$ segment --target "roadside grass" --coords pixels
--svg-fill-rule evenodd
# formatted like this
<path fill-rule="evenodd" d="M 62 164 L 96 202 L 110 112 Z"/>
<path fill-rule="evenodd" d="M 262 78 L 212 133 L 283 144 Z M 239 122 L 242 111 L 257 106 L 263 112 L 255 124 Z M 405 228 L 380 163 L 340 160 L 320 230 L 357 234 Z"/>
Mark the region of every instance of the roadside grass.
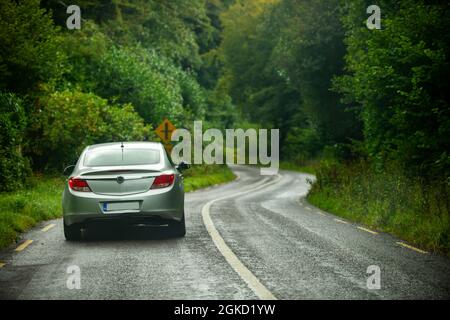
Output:
<path fill-rule="evenodd" d="M 57 177 L 34 176 L 29 179 L 27 188 L 22 190 L 0 194 L 0 248 L 4 248 L 17 240 L 20 233 L 29 229 L 41 221 L 60 217 L 62 215 L 61 202 L 61 196 L 64 186 L 64 179 Z"/>
<path fill-rule="evenodd" d="M 283 161 L 281 162 L 280 163 L 280 169 L 310 174 L 315 174 L 318 164 L 314 163 L 309 164 L 305 165 L 300 165 L 293 162 Z"/>
<path fill-rule="evenodd" d="M 184 184 L 186 192 L 191 192 L 201 188 L 205 188 L 214 185 L 222 184 L 234 180 L 236 177 L 227 165 L 193 165 L 192 167 L 184 172 L 185 179 Z"/>
<path fill-rule="evenodd" d="M 8 246 L 19 238 L 20 233 L 27 231 L 41 221 L 62 217 L 61 198 L 65 182 L 64 177 L 55 177 L 36 175 L 29 179 L 28 186 L 26 189 L 0 194 L 0 249 Z M 228 182 L 235 179 L 235 177 L 231 170 L 226 166 L 194 166 L 185 172 L 185 190 L 188 192 L 214 185 Z"/>
<path fill-rule="evenodd" d="M 449 200 L 449 185 L 442 184 L 426 185 L 420 181 L 404 175 L 394 168 L 378 173 L 374 172 L 368 165 L 362 163 L 349 165 L 323 165 L 317 170 L 316 175 L 317 180 L 313 185 L 307 199 L 312 204 L 322 209 L 334 214 L 381 231 L 393 234 L 404 240 L 428 251 L 439 251 L 450 255 L 450 223 Z"/>

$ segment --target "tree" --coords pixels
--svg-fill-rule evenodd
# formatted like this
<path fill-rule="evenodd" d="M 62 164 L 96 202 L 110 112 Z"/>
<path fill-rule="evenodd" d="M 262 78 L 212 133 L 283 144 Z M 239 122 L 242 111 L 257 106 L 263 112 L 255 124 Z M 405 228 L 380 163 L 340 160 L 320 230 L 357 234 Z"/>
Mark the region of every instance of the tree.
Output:
<path fill-rule="evenodd" d="M 338 0 L 328 1 L 297 1 L 291 0 L 269 1 L 254 0 L 244 2 L 239 0 L 222 15 L 224 29 L 221 50 L 225 69 L 222 79 L 227 85 L 230 94 L 249 119 L 268 126 L 274 126 L 281 129 L 281 143 L 285 152 L 285 157 L 295 156 L 303 150 L 295 151 L 285 143 L 289 135 L 289 144 L 294 140 L 293 132 L 310 132 L 304 136 L 316 138 L 310 140 L 315 146 L 315 155 L 326 145 L 349 144 L 352 138 L 360 138 L 360 125 L 354 113 L 347 112 L 344 106 L 339 102 L 340 96 L 331 90 L 333 77 L 342 74 L 344 65 L 343 58 L 345 53 L 344 38 L 344 31 L 340 17 Z"/>
<path fill-rule="evenodd" d="M 196 69 L 201 66 L 200 47 L 206 48 L 211 40 L 211 31 L 210 21 L 206 13 L 206 7 L 205 0 L 174 0 L 170 1 L 152 0 L 105 0 L 101 1 L 83 0 L 78 2 L 82 12 L 83 19 L 93 21 L 100 26 L 102 31 L 117 44 L 132 47 L 138 44 L 147 49 L 155 50 L 159 54 L 170 59 L 184 69 Z M 57 15 L 57 23 L 63 26 L 67 17 L 64 6 L 57 0 L 44 0 L 43 5 L 47 8 L 51 8 Z"/>
<path fill-rule="evenodd" d="M 27 177 L 30 173 L 30 168 L 28 160 L 22 154 L 22 146 L 25 135 L 27 121 L 22 99 L 11 93 L 0 93 L 0 178 L 2 182 L 0 185 L 0 191 L 10 191 L 21 188 Z"/>
<path fill-rule="evenodd" d="M 109 105 L 107 100 L 101 98 L 91 93 L 85 93 L 75 90 L 67 90 L 59 92 L 53 92 L 41 99 L 41 109 L 32 123 L 32 128 L 35 141 L 29 148 L 35 161 L 35 167 L 49 169 L 55 168 L 61 170 L 67 165 L 74 163 L 81 152 L 85 147 L 92 144 L 120 141 L 140 141 L 153 137 L 149 128 L 129 104 L 123 106 Z"/>
<path fill-rule="evenodd" d="M 117 102 L 121 104 L 131 103 L 146 122 L 156 126 L 165 118 L 169 118 L 175 123 L 180 125 L 192 118 L 202 118 L 204 113 L 205 99 L 203 90 L 197 82 L 194 72 L 184 71 L 169 59 L 152 50 L 149 50 L 138 45 L 132 47 L 118 46 L 92 22 L 86 22 L 82 30 L 65 36 L 64 46 L 73 69 L 65 75 L 66 80 L 70 83 L 92 92 L 112 102 Z"/>
<path fill-rule="evenodd" d="M 348 74 L 336 80 L 336 89 L 346 96 L 347 101 L 360 106 L 361 116 L 364 122 L 365 145 L 371 159 L 381 168 L 389 160 L 399 161 L 402 166 L 414 175 L 433 176 L 441 180 L 450 176 L 450 146 L 448 138 L 450 131 L 449 85 L 448 76 L 450 69 L 448 57 L 450 38 L 447 31 L 450 23 L 449 5 L 433 1 L 401 1 L 392 6 L 386 2 L 380 4 L 383 9 L 382 30 L 371 31 L 365 28 L 359 9 L 368 3 L 361 0 L 348 5 L 345 20 L 348 50 L 346 58 Z"/>
<path fill-rule="evenodd" d="M 305 115 L 309 125 L 316 133 L 322 145 L 333 145 L 337 143 L 349 143 L 351 139 L 359 138 L 359 124 L 353 113 L 348 112 L 340 102 L 340 96 L 330 90 L 332 86 L 332 78 L 343 73 L 345 49 L 344 42 L 344 29 L 340 20 L 341 14 L 338 0 L 325 1 L 307 0 L 300 2 L 293 0 L 283 0 L 277 9 L 273 20 L 281 24 L 280 31 L 273 54 L 273 64 L 291 86 L 297 88 L 301 95 L 301 108 Z"/>
<path fill-rule="evenodd" d="M 39 7 L 39 0 L 19 1 L 4 0 L 0 2 L 0 42 L 2 46 L 0 53 L 0 89 L 23 94 L 29 93 L 36 89 L 39 83 L 47 82 L 58 79 L 65 70 L 65 55 L 59 48 L 60 38 L 58 34 L 58 28 L 54 26 L 51 15 L 45 10 Z"/>

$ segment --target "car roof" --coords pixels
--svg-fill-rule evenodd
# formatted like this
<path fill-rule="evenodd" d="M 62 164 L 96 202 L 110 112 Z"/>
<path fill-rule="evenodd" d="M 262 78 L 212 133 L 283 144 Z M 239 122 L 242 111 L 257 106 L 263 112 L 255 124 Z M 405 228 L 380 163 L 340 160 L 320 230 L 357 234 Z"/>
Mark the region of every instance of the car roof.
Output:
<path fill-rule="evenodd" d="M 87 148 L 88 152 L 89 151 L 100 149 L 114 149 L 122 146 L 123 145 L 125 149 L 128 148 L 150 149 L 161 149 L 162 145 L 161 143 L 157 142 L 114 142 L 112 143 L 107 143 L 92 145 Z"/>

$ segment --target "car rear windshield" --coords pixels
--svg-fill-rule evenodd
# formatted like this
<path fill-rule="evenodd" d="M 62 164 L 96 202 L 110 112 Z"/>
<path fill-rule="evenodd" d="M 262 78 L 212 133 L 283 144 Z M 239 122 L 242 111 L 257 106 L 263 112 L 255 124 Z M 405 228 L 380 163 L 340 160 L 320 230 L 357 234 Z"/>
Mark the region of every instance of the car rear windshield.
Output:
<path fill-rule="evenodd" d="M 97 150 L 89 151 L 86 155 L 84 161 L 84 166 L 90 167 L 107 166 L 124 166 L 143 165 L 147 165 L 158 164 L 160 161 L 160 151 L 151 149 L 134 149 L 124 148 L 123 151 L 120 147 L 117 149 Z"/>

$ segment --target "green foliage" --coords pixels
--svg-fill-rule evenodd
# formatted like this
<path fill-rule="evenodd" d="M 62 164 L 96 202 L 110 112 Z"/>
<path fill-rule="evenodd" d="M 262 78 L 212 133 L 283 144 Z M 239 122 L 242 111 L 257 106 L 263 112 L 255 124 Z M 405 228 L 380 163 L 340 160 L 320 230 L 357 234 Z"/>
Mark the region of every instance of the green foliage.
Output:
<path fill-rule="evenodd" d="M 203 0 L 187 0 L 165 1 L 154 0 L 150 1 L 146 0 L 141 0 L 129 5 L 128 1 L 116 4 L 120 9 L 120 14 L 115 21 L 110 21 L 105 31 L 120 43 L 128 43 L 130 38 L 148 48 L 154 48 L 157 52 L 166 57 L 185 67 L 197 68 L 201 62 L 199 54 L 199 42 L 208 41 L 209 25 L 209 20 L 206 14 L 205 6 Z"/>
<path fill-rule="evenodd" d="M 82 9 L 83 18 L 95 22 L 105 34 L 117 44 L 123 46 L 133 47 L 139 44 L 148 49 L 153 49 L 160 55 L 168 58 L 176 64 L 185 68 L 197 68 L 201 66 L 200 48 L 207 47 L 211 39 L 212 29 L 206 11 L 205 0 L 174 0 L 170 1 L 152 0 L 108 0 L 100 1 L 82 0 L 76 2 Z M 64 27 L 66 16 L 64 7 L 59 0 L 44 0 L 43 5 L 47 8 L 51 8 L 55 12 L 57 23 Z"/>
<path fill-rule="evenodd" d="M 303 151 L 289 145 L 303 138 L 294 136 L 299 133 L 315 131 L 307 137 L 317 137 L 314 153 L 327 144 L 348 143 L 350 139 L 359 137 L 359 122 L 353 113 L 347 112 L 339 102 L 339 96 L 330 90 L 333 76 L 342 73 L 345 50 L 343 25 L 340 21 L 338 1 L 297 1 L 291 0 L 271 1 L 254 0 L 246 2 L 236 2 L 222 17 L 224 28 L 224 38 L 221 47 L 225 70 L 222 79 L 230 94 L 250 119 L 281 130 L 281 144 L 284 158 L 290 159 Z M 308 149 L 303 156 L 312 152 Z"/>
<path fill-rule="evenodd" d="M 382 10 L 382 30 L 369 30 L 366 25 L 367 15 L 366 8 L 373 3 L 369 0 L 348 1 L 344 0 L 251 0 L 235 2 L 221 17 L 223 28 L 223 40 L 217 54 L 213 51 L 207 56 L 213 64 L 218 54 L 224 67 L 217 86 L 230 95 L 245 117 L 264 126 L 280 128 L 282 153 L 287 167 L 306 166 L 311 158 L 325 158 L 329 164 L 318 170 L 318 183 L 314 186 L 312 197 L 322 204 L 361 221 L 392 231 L 433 248 L 448 248 L 449 229 L 448 210 L 450 171 L 450 151 L 449 65 L 449 4 L 436 1 L 401 0 L 396 2 L 381 0 L 376 3 Z M 341 164 L 359 160 L 366 163 L 362 166 Z"/>
<path fill-rule="evenodd" d="M 224 65 L 224 69 L 221 81 L 221 85 L 227 88 L 234 101 L 239 105 L 245 115 L 250 116 L 250 120 L 262 120 L 257 116 L 261 114 L 255 105 L 249 103 L 252 95 L 265 88 L 268 84 L 267 79 L 271 70 L 266 71 L 265 65 L 270 56 L 272 43 L 258 31 L 263 21 L 264 14 L 275 1 L 273 0 L 252 0 L 250 1 L 238 1 L 230 7 L 228 11 L 224 12 L 221 16 L 222 23 L 224 27 L 223 34 L 223 40 L 220 49 L 220 55 Z"/>
<path fill-rule="evenodd" d="M 168 59 L 140 46 L 130 47 L 118 47 L 107 37 L 103 34 L 95 24 L 86 23 L 84 29 L 75 35 L 68 35 L 65 39 L 65 47 L 74 70 L 66 74 L 66 79 L 70 82 L 95 93 L 111 102 L 126 103 L 131 103 L 146 122 L 156 126 L 165 118 L 169 118 L 176 124 L 181 125 L 193 118 L 203 118 L 205 106 L 205 95 L 203 90 L 196 81 L 195 75 L 176 66 Z"/>
<path fill-rule="evenodd" d="M 13 94 L 9 93 L 0 93 L 0 179 L 2 182 L 0 185 L 0 191 L 8 191 L 17 189 L 22 187 L 30 171 L 29 163 L 27 159 L 23 157 L 21 150 L 26 126 L 26 116 L 22 100 Z"/>
<path fill-rule="evenodd" d="M 6 247 L 18 238 L 19 233 L 27 230 L 43 220 L 47 220 L 60 217 L 62 215 L 61 200 L 61 195 L 64 185 L 64 178 L 31 176 L 26 187 L 14 192 L 2 193 L 0 199 L 0 249 Z"/>
<path fill-rule="evenodd" d="M 21 144 L 26 126 L 26 116 L 22 99 L 11 93 L 0 93 L 0 110 L 1 114 L 0 123 L 1 125 L 0 130 L 0 146 L 3 148 L 13 148 Z"/>
<path fill-rule="evenodd" d="M 315 171 L 318 165 L 315 161 L 311 160 L 307 160 L 299 159 L 300 160 L 288 161 L 284 161 L 280 163 L 280 169 L 285 170 L 294 171 L 314 175 L 316 171 Z"/>
<path fill-rule="evenodd" d="M 43 9 L 39 9 L 40 0 L 20 1 L 2 0 L 0 4 L 0 41 L 1 45 L 0 56 L 0 89 L 18 93 L 29 93 L 36 88 L 39 83 L 46 82 L 59 79 L 65 68 L 65 55 L 59 48 L 60 39 L 58 35 L 58 30 L 54 25 L 51 16 Z"/>
<path fill-rule="evenodd" d="M 426 4 L 422 1 L 413 1 L 405 0 L 392 5 L 383 2 L 383 30 L 369 31 L 362 23 L 360 9 L 366 1 L 357 1 L 348 6 L 348 11 L 344 20 L 346 25 L 348 53 L 346 57 L 348 74 L 336 80 L 335 86 L 338 91 L 344 94 L 347 101 L 360 107 L 364 126 L 365 141 L 369 155 L 380 169 L 388 159 L 398 160 L 410 173 L 436 177 L 441 181 L 450 176 L 450 143 L 448 138 L 450 134 L 449 82 L 450 64 L 448 60 L 450 41 L 448 31 L 450 24 L 449 4 Z"/>
<path fill-rule="evenodd" d="M 36 169 L 57 168 L 73 163 L 84 146 L 99 142 L 152 139 L 151 129 L 167 117 L 178 127 L 190 127 L 193 120 L 205 120 L 205 127 L 227 128 L 250 124 L 267 128 L 280 128 L 281 150 L 287 166 L 293 168 L 309 166 L 311 158 L 326 158 L 328 164 L 318 170 L 318 182 L 314 187 L 312 197 L 324 205 L 369 224 L 390 230 L 434 248 L 448 247 L 448 197 L 450 171 L 449 44 L 450 4 L 426 0 L 376 1 L 382 9 L 382 30 L 368 30 L 366 8 L 373 3 L 369 0 L 189 0 L 79 0 L 83 15 L 82 30 L 69 31 L 64 27 L 67 16 L 64 3 L 58 0 L 19 1 L 5 0 L 0 2 L 0 90 L 16 94 L 1 94 L 1 168 L 2 190 L 20 188 L 28 173 L 28 161 L 22 155 L 22 148 Z M 192 170 L 204 175 L 186 188 L 197 188 L 215 181 L 227 181 L 229 174 L 209 172 L 207 167 Z M 365 165 L 341 165 L 359 158 Z M 24 214 L 21 226 L 29 226 L 30 218 Z M 14 221 L 5 230 L 0 222 L 0 233 L 8 233 Z M 399 193 L 398 204 L 392 195 Z"/>
<path fill-rule="evenodd" d="M 236 108 L 233 102 L 231 97 L 225 92 L 219 89 L 221 87 L 216 87 L 215 89 L 206 92 L 207 96 L 205 118 L 208 123 L 210 128 L 217 128 L 222 129 L 233 128 L 237 121 L 239 116 L 236 112 Z"/>
<path fill-rule="evenodd" d="M 119 141 L 138 141 L 147 139 L 151 133 L 148 127 L 144 125 L 143 120 L 134 111 L 131 105 L 117 106 L 108 105 L 108 101 L 93 94 L 88 94 L 78 91 L 65 90 L 61 92 L 55 92 L 44 98 L 42 102 L 42 109 L 36 116 L 33 129 L 37 137 L 38 144 L 31 147 L 39 164 L 51 168 L 63 169 L 65 165 L 74 164 L 82 150 L 87 146 L 92 144 Z"/>
<path fill-rule="evenodd" d="M 200 54 L 217 46 L 217 39 L 212 40 L 212 29 L 205 0 L 178 0 L 173 3 L 137 0 L 129 1 L 79 1 L 83 16 L 82 30 L 68 31 L 65 27 L 67 16 L 64 3 L 52 0 L 34 1 L 7 1 L 1 3 L 1 25 L 0 40 L 5 46 L 0 55 L 0 88 L 10 88 L 27 99 L 27 116 L 33 119 L 26 141 L 26 154 L 31 157 L 35 168 L 51 168 L 73 160 L 74 155 L 58 150 L 61 138 L 67 142 L 66 146 L 74 153 L 88 143 L 119 138 L 136 129 L 125 127 L 120 118 L 129 120 L 131 128 L 135 122 L 133 108 L 144 120 L 147 125 L 157 126 L 164 118 L 168 118 L 179 127 L 186 126 L 194 119 L 203 119 L 207 110 L 217 110 L 216 106 L 207 104 L 206 92 L 199 84 L 195 70 L 203 68 Z M 86 133 L 76 125 L 63 124 L 63 113 L 79 118 L 87 108 L 87 117 L 90 131 Z M 113 119 L 107 130 L 99 125 L 107 118 Z M 59 138 L 56 129 L 48 128 L 55 121 L 60 124 L 54 127 L 63 131 Z M 116 106 L 104 112 L 97 109 L 105 109 L 105 103 Z M 78 106 L 74 101 L 81 104 L 82 111 L 72 110 Z M 67 101 L 58 95 L 67 94 Z M 217 15 L 223 6 L 219 2 Z M 67 128 L 73 129 L 69 136 Z M 90 96 L 80 92 L 93 93 Z M 44 102 L 41 96 L 48 96 Z M 116 125 L 116 131 L 109 129 Z M 208 103 L 216 103 L 209 98 Z M 220 124 L 221 119 L 215 116 Z"/>
<path fill-rule="evenodd" d="M 274 50 L 272 54 L 272 63 L 274 67 L 290 85 L 298 90 L 301 96 L 301 109 L 306 119 L 304 123 L 296 126 L 313 129 L 323 145 L 347 142 L 349 138 L 358 137 L 358 123 L 352 113 L 348 113 L 339 102 L 339 96 L 330 91 L 332 80 L 335 75 L 341 74 L 344 66 L 343 59 L 345 52 L 343 27 L 340 20 L 339 1 L 335 0 L 320 1 L 310 0 L 300 2 L 293 0 L 283 0 L 274 11 L 273 15 L 279 26 L 280 31 L 274 34 L 276 41 Z"/>
<path fill-rule="evenodd" d="M 450 253 L 450 188 L 448 184 L 442 183 L 427 184 L 418 178 L 412 178 L 402 174 L 398 166 L 391 163 L 380 173 L 374 171 L 371 165 L 365 162 L 361 162 L 345 165 L 332 161 L 322 163 L 316 170 L 317 179 L 308 197 L 309 201 L 323 209 L 377 229 L 393 233 L 410 242 L 431 250 L 439 250 Z"/>
<path fill-rule="evenodd" d="M 148 66 L 145 61 L 141 60 L 139 54 L 132 50 L 112 47 L 101 59 L 98 68 L 98 74 L 95 74 L 96 90 L 101 97 L 112 97 L 121 103 L 131 102 L 142 117 L 148 122 L 156 125 L 166 117 L 176 120 L 181 118 L 182 110 L 182 98 L 180 90 L 176 82 L 165 77 Z"/>
<path fill-rule="evenodd" d="M 225 183 L 233 180 L 236 178 L 232 171 L 225 165 L 193 165 L 190 169 L 186 170 L 184 174 L 185 178 L 184 184 L 186 192 L 190 192 L 198 189 Z"/>
<path fill-rule="evenodd" d="M 310 159 L 317 158 L 324 147 L 317 134 L 315 131 L 309 128 L 301 129 L 303 128 L 292 128 L 289 132 L 287 136 L 285 141 L 285 145 L 282 151 L 285 157 L 295 162 L 301 163 Z"/>

